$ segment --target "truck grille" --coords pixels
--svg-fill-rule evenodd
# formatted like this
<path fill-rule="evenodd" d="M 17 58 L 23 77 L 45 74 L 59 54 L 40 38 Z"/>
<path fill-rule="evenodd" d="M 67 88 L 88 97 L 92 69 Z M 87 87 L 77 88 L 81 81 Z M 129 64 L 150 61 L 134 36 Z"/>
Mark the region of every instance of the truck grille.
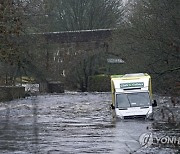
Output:
<path fill-rule="evenodd" d="M 133 116 L 124 116 L 124 119 L 145 119 L 146 117 L 146 115 L 137 115 Z"/>

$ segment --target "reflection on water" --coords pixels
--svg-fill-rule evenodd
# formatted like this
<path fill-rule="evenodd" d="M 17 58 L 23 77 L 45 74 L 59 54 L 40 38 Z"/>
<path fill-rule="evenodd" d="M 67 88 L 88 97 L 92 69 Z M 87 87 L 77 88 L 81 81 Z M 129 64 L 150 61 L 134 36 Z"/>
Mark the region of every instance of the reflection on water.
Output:
<path fill-rule="evenodd" d="M 81 153 L 104 153 L 123 154 L 131 152 L 140 148 L 139 141 L 138 142 L 139 137 L 142 133 L 147 132 L 147 128 L 150 124 L 150 122 L 144 121 L 120 121 L 115 119 L 113 115 L 114 114 L 110 108 L 111 95 L 108 93 L 65 93 L 67 94 L 55 95 L 49 95 L 34 97 L 18 101 L 13 101 L 7 104 L 0 104 L 0 153 L 17 153 L 15 154 L 34 153 L 42 154 L 46 153 L 50 154 Z"/>

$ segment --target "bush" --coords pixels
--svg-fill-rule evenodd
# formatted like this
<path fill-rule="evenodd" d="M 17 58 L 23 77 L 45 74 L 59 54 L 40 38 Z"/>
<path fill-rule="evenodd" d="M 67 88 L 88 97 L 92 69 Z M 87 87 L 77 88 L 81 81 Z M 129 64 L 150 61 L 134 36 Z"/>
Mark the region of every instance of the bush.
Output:
<path fill-rule="evenodd" d="M 91 91 L 104 92 L 109 92 L 111 90 L 111 86 L 110 77 L 109 75 L 96 75 L 94 76 L 90 76 L 88 79 L 88 91 L 89 91 L 93 92 Z"/>

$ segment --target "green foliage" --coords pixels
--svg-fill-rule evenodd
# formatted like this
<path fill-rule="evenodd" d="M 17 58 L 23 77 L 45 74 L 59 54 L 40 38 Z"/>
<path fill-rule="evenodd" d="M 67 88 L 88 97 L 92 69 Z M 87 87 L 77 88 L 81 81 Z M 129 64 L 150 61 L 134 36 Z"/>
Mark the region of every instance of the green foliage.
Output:
<path fill-rule="evenodd" d="M 110 76 L 108 75 L 95 75 L 93 76 L 89 76 L 88 81 L 88 91 L 92 91 L 103 92 L 109 92 L 111 90 L 110 81 Z"/>

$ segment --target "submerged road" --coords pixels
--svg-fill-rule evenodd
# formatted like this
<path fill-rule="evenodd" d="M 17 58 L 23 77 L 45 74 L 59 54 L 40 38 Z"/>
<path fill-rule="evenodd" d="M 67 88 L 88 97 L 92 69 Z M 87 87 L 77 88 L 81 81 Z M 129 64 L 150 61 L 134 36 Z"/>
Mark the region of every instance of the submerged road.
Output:
<path fill-rule="evenodd" d="M 29 97 L 25 99 L 12 101 L 10 102 L 0 104 L 0 153 L 11 154 L 58 154 L 99 153 L 126 154 L 140 149 L 139 138 L 140 135 L 148 131 L 147 128 L 151 126 L 151 122 L 143 120 L 139 121 L 135 120 L 127 121 L 122 121 L 116 120 L 113 116 L 114 114 L 110 108 L 111 98 L 111 93 L 86 93 L 66 92 L 68 93 L 57 95 L 46 95 Z"/>

